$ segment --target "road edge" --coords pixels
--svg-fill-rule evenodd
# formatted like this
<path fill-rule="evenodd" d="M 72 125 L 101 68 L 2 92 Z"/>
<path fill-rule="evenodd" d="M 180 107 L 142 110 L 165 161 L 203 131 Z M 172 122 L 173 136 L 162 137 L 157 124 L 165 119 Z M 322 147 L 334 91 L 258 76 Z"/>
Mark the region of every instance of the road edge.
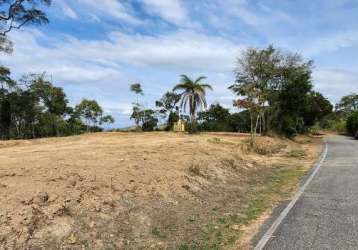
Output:
<path fill-rule="evenodd" d="M 322 164 L 326 158 L 328 151 L 328 144 L 325 138 L 324 141 L 324 147 L 319 158 L 314 165 L 313 169 L 314 169 L 306 180 L 303 185 L 301 185 L 299 189 L 286 207 L 275 220 L 270 227 L 261 238 L 258 242 L 254 249 L 255 250 L 260 250 L 264 249 L 264 248 L 282 222 L 286 217 L 297 202 L 304 192 L 307 187 L 311 182 L 321 168 Z"/>

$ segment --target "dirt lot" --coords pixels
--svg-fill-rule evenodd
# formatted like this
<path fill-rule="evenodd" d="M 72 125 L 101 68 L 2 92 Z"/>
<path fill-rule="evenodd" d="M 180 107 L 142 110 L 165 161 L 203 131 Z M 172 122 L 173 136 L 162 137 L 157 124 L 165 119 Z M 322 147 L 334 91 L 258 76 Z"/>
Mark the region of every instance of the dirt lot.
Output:
<path fill-rule="evenodd" d="M 319 154 L 322 144 L 320 139 L 301 137 L 295 142 L 281 139 L 259 138 L 256 150 L 248 150 L 246 136 L 237 134 L 203 134 L 194 136 L 170 133 L 100 133 L 64 138 L 0 142 L 0 249 L 205 249 L 249 249 L 249 239 L 262 219 L 279 200 L 289 198 L 303 174 L 308 170 Z"/>

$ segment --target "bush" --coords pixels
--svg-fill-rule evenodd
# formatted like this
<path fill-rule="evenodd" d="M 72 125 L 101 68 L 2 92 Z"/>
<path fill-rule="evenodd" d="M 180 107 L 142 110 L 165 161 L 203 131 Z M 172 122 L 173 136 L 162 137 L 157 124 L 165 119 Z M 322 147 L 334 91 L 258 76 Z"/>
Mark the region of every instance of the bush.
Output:
<path fill-rule="evenodd" d="M 350 135 L 355 136 L 358 131 L 358 111 L 354 111 L 356 112 L 352 112 L 352 114 L 348 117 L 347 122 L 347 131 Z"/>

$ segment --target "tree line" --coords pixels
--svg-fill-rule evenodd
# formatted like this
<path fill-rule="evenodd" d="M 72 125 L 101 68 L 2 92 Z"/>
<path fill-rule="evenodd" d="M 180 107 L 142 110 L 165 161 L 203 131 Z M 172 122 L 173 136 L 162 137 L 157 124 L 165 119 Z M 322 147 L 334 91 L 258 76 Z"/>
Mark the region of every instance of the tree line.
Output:
<path fill-rule="evenodd" d="M 185 120 L 189 131 L 209 131 L 250 132 L 254 141 L 255 133 L 268 134 L 273 133 L 286 136 L 291 138 L 300 133 L 307 132 L 313 126 L 333 111 L 333 105 L 320 93 L 313 90 L 312 75 L 313 61 L 304 61 L 300 55 L 281 51 L 271 46 L 264 49 L 247 49 L 242 55 L 238 57 L 235 72 L 235 82 L 228 88 L 237 96 L 233 101 L 233 106 L 238 108 L 238 112 L 232 113 L 217 103 L 212 105 L 207 110 L 206 92 L 213 89 L 211 85 L 204 82 L 206 77 L 202 76 L 194 80 L 185 75 L 180 76 L 180 83 L 156 102 L 157 109 L 148 113 L 166 118 L 166 126 L 167 130 L 171 129 L 174 122 L 181 118 Z M 134 105 L 132 118 L 138 117 L 138 105 Z"/>
<path fill-rule="evenodd" d="M 69 106 L 67 97 L 62 88 L 54 86 L 52 82 L 46 78 L 46 74 L 33 74 L 27 75 L 16 81 L 10 77 L 10 70 L 4 67 L 0 67 L 0 139 L 13 139 L 34 138 L 54 136 L 62 136 L 79 134 L 84 132 L 101 131 L 100 125 L 104 123 L 113 123 L 114 119 L 110 116 L 103 114 L 103 110 L 95 100 L 91 100 L 83 99 L 79 104 L 74 107 Z"/>
<path fill-rule="evenodd" d="M 321 93 L 313 90 L 312 75 L 313 61 L 306 61 L 297 53 L 285 52 L 270 46 L 264 49 L 250 48 L 238 57 L 235 70 L 235 82 L 228 88 L 237 96 L 233 101 L 233 106 L 239 109 L 234 114 L 219 104 L 213 104 L 207 110 L 206 92 L 213 89 L 204 76 L 192 79 L 185 75 L 180 76 L 180 82 L 171 90 L 165 93 L 161 99 L 155 102 L 155 109 L 147 108 L 140 104 L 139 99 L 144 93 L 139 83 L 133 84 L 130 89 L 137 96 L 131 117 L 135 121 L 136 130 L 151 131 L 155 129 L 170 130 L 180 118 L 186 121 L 189 132 L 210 131 L 250 132 L 253 143 L 257 133 L 264 134 L 274 133 L 292 138 L 297 134 L 306 132 L 315 127 L 343 130 L 353 135 L 358 131 L 357 94 L 352 94 L 342 98 L 341 102 L 334 107 Z M 0 66 L 0 138 L 31 138 L 68 135 L 101 130 L 100 125 L 115 122 L 111 116 L 104 116 L 103 111 L 96 101 L 85 99 L 74 108 L 70 107 L 63 89 L 55 86 L 43 75 L 29 75 L 17 81 L 10 78 L 10 69 Z M 6 35 L 14 29 L 19 29 L 26 25 L 43 25 L 49 22 L 44 8 L 51 5 L 52 0 L 1 0 L 0 5 L 0 52 L 11 53 L 13 49 L 12 43 Z"/>

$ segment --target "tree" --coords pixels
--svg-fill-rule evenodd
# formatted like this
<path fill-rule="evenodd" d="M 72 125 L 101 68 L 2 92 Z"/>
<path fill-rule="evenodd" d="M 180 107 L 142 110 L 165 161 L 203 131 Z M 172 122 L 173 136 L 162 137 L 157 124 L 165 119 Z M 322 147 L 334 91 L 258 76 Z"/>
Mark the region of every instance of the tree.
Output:
<path fill-rule="evenodd" d="M 212 104 L 208 110 L 207 111 L 199 112 L 198 115 L 198 119 L 200 122 L 200 127 L 199 125 L 200 130 L 209 131 L 225 131 L 229 132 L 233 131 L 233 128 L 231 127 L 230 120 L 231 115 L 228 109 L 227 109 L 223 107 L 219 104 Z"/>
<path fill-rule="evenodd" d="M 96 127 L 102 120 L 103 111 L 102 109 L 97 102 L 98 101 L 92 100 L 84 99 L 75 107 L 75 111 L 79 116 L 81 118 L 85 121 L 87 132 L 90 132 L 91 127 Z"/>
<path fill-rule="evenodd" d="M 195 80 L 190 79 L 187 75 L 181 75 L 180 83 L 176 85 L 173 89 L 173 91 L 183 91 L 180 93 L 181 101 L 180 105 L 185 111 L 189 107 L 190 121 L 195 133 L 196 115 L 197 111 L 207 107 L 206 96 L 206 90 L 213 90 L 212 86 L 208 84 L 201 82 L 207 78 L 205 76 L 201 76 Z"/>
<path fill-rule="evenodd" d="M 29 79 L 23 79 L 23 81 L 29 84 L 31 90 L 35 98 L 37 98 L 38 102 L 42 104 L 41 106 L 44 112 L 41 120 L 46 124 L 48 120 L 52 126 L 52 132 L 51 129 L 48 131 L 49 135 L 53 135 L 60 136 L 59 126 L 58 126 L 63 119 L 65 114 L 66 114 L 68 101 L 64 92 L 62 88 L 53 86 L 51 82 L 45 79 L 46 75 L 44 74 L 38 75 L 34 74 L 29 76 Z"/>
<path fill-rule="evenodd" d="M 134 85 L 133 83 L 130 87 L 130 90 L 135 93 L 137 97 L 137 102 L 136 102 L 139 106 L 139 95 L 143 95 L 143 91 L 141 85 L 142 84 L 136 83 Z"/>
<path fill-rule="evenodd" d="M 347 130 L 347 131 L 350 135 L 355 136 L 357 135 L 358 131 L 358 111 L 353 111 L 349 116 L 347 120 L 347 126 L 346 124 Z"/>
<path fill-rule="evenodd" d="M 235 83 L 229 87 L 239 98 L 234 101 L 234 105 L 240 109 L 248 110 L 250 118 L 250 124 L 251 144 L 253 145 L 260 121 L 260 131 L 262 126 L 265 133 L 267 129 L 265 121 L 266 108 L 269 96 L 273 88 L 277 86 L 278 77 L 277 76 L 277 69 L 280 62 L 280 56 L 278 51 L 273 48 L 273 46 L 270 46 L 266 49 L 261 50 L 252 48 L 246 50 L 237 60 L 237 65 L 235 71 Z"/>
<path fill-rule="evenodd" d="M 45 6 L 50 6 L 52 0 L 0 0 L 0 51 L 11 52 L 12 50 L 12 43 L 8 39 L 6 35 L 14 29 L 19 29 L 25 25 L 32 24 L 38 25 L 47 24 L 49 21 L 46 15 L 43 11 L 38 8 L 40 5 Z"/>
<path fill-rule="evenodd" d="M 229 87 L 239 98 L 234 101 L 234 105 L 241 109 L 248 110 L 250 117 L 251 144 L 254 144 L 255 135 L 258 131 L 266 133 L 272 129 L 275 133 L 284 134 L 290 137 L 299 132 L 303 131 L 304 125 L 304 113 L 307 97 L 312 88 L 311 78 L 312 72 L 312 61 L 305 62 L 299 54 L 285 53 L 270 47 L 263 49 L 249 49 L 242 54 L 238 59 L 237 67 L 235 71 L 236 80 L 234 84 Z"/>
<path fill-rule="evenodd" d="M 11 72 L 10 69 L 2 66 L 0 66 L 0 91 L 3 92 L 6 90 L 7 90 L 16 86 L 16 82 L 15 81 L 11 79 L 10 74 L 11 76 Z"/>
<path fill-rule="evenodd" d="M 166 92 L 160 100 L 156 101 L 156 105 L 159 109 L 159 113 L 164 119 L 167 118 L 167 130 L 170 130 L 173 126 L 173 124 L 179 120 L 179 116 L 178 111 L 179 107 L 177 105 L 180 100 L 180 95 L 174 92 Z"/>
<path fill-rule="evenodd" d="M 352 94 L 342 97 L 340 101 L 336 106 L 336 110 L 345 114 L 345 115 L 349 115 L 351 112 L 358 111 L 358 94 L 354 93 L 353 92 Z"/>
<path fill-rule="evenodd" d="M 313 87 L 312 80 L 312 71 L 313 61 L 303 61 L 302 57 L 297 54 L 287 53 L 282 55 L 281 64 L 278 68 L 278 74 L 280 79 L 277 86 L 273 90 L 269 96 L 269 110 L 271 119 L 269 122 L 276 133 L 285 135 L 290 138 L 294 137 L 297 133 L 301 133 L 305 131 L 304 114 L 308 96 Z"/>
<path fill-rule="evenodd" d="M 100 124 L 107 123 L 111 124 L 115 122 L 114 118 L 110 115 L 105 115 L 107 116 L 103 116 L 100 120 Z"/>
<path fill-rule="evenodd" d="M 315 123 L 321 120 L 333 112 L 333 106 L 328 99 L 324 97 L 321 93 L 313 91 L 307 95 L 304 112 L 303 117 L 304 115 L 304 120 L 305 126 L 311 126 L 315 125 Z"/>
<path fill-rule="evenodd" d="M 130 86 L 130 90 L 134 93 L 136 94 L 136 99 L 137 97 L 136 103 L 133 103 L 133 111 L 132 115 L 134 114 L 137 116 L 132 118 L 136 121 L 135 122 L 138 129 L 139 126 L 139 123 L 141 119 L 140 114 L 141 106 L 139 103 L 139 95 L 143 95 L 143 91 L 140 83 L 135 83 Z"/>

